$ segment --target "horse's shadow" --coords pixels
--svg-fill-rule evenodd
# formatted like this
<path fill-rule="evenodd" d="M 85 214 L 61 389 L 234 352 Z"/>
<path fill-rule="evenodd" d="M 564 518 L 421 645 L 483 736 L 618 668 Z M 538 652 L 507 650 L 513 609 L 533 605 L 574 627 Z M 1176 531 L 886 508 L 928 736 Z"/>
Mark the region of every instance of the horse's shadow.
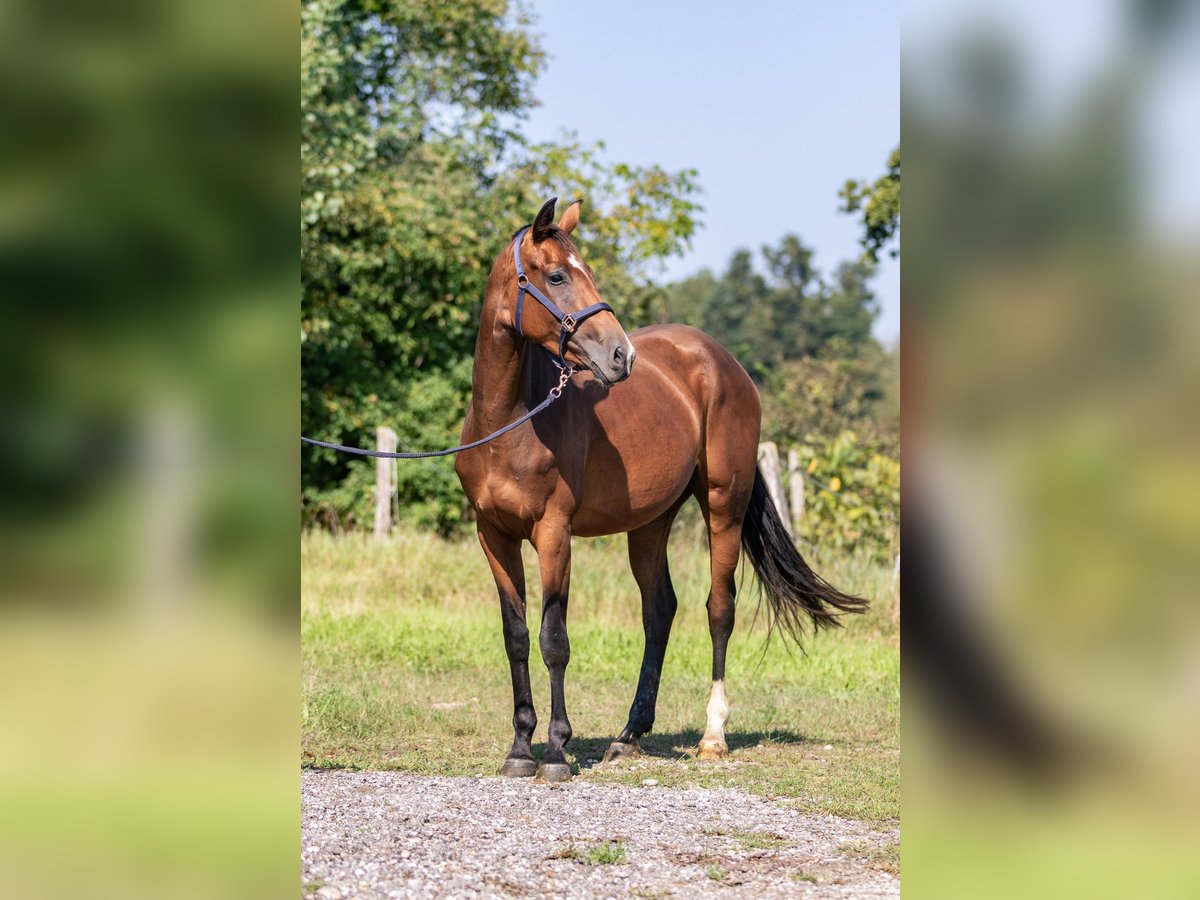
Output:
<path fill-rule="evenodd" d="M 684 761 L 697 759 L 698 747 L 702 734 L 701 730 L 689 729 L 680 731 L 647 734 L 640 739 L 641 756 L 650 760 L 675 760 Z M 757 746 L 765 741 L 772 744 L 791 745 L 814 743 L 813 739 L 789 730 L 729 732 L 724 736 L 731 755 L 740 750 Z M 582 771 L 599 767 L 604 756 L 614 738 L 610 736 L 597 738 L 574 738 L 569 745 L 569 752 L 575 756 L 577 770 Z M 534 756 L 540 760 L 545 754 L 546 743 L 533 744 Z"/>

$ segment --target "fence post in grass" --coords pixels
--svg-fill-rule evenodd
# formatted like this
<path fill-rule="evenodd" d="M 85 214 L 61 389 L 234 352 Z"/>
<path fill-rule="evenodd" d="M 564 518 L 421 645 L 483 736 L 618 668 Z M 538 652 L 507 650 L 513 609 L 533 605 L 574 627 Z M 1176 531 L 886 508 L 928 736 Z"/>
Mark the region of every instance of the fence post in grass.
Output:
<path fill-rule="evenodd" d="M 793 537 L 792 522 L 788 509 L 787 500 L 783 488 L 780 471 L 780 458 L 777 445 L 773 442 L 764 442 L 759 444 L 758 451 L 758 467 L 762 474 L 772 501 L 789 535 Z"/>
<path fill-rule="evenodd" d="M 793 535 L 798 534 L 802 531 L 802 523 L 805 513 L 804 479 L 801 464 L 800 452 L 795 448 L 788 450 L 788 466 Z"/>
<path fill-rule="evenodd" d="M 374 536 L 377 541 L 383 541 L 390 532 L 391 522 L 391 506 L 393 461 L 385 458 L 376 458 L 376 495 Z M 393 430 L 381 425 L 377 428 L 376 449 L 383 452 L 395 452 L 397 447 L 397 435 Z"/>

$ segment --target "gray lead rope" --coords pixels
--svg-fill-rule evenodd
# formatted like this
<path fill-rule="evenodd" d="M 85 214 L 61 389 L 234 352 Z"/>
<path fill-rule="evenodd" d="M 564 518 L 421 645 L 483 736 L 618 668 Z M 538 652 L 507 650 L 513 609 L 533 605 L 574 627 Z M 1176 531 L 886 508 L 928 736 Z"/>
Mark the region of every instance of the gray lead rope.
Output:
<path fill-rule="evenodd" d="M 302 436 L 299 438 L 302 442 L 338 451 L 359 455 L 379 458 L 402 459 L 415 459 L 447 456 L 475 448 L 492 441 L 511 431 L 543 411 L 561 396 L 563 389 L 574 372 L 574 368 L 569 365 L 562 369 L 558 383 L 541 403 L 511 423 L 485 437 L 466 444 L 442 450 L 422 452 L 387 452 L 353 447 L 321 441 Z"/>

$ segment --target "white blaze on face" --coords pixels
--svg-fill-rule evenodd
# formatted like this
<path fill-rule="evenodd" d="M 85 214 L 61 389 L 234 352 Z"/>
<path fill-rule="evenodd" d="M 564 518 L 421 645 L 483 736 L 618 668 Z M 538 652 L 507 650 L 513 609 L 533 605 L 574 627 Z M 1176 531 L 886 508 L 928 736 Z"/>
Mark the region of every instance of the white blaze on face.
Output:
<path fill-rule="evenodd" d="M 570 265 L 584 274 L 591 280 L 591 276 L 577 257 L 573 254 L 569 254 L 567 260 Z M 625 336 L 626 344 L 626 356 L 629 361 L 627 365 L 632 366 L 633 362 L 636 358 L 636 351 L 627 335 Z"/>
<path fill-rule="evenodd" d="M 711 697 L 707 707 L 707 724 L 704 739 L 724 740 L 724 728 L 728 720 L 730 710 L 726 698 L 723 680 L 717 680 L 712 683 Z"/>

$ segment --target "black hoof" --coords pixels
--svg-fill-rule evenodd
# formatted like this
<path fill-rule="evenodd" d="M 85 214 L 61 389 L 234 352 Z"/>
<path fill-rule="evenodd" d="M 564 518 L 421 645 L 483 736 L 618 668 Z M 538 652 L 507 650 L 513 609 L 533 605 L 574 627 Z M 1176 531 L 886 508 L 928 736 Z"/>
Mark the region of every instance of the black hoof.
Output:
<path fill-rule="evenodd" d="M 640 745 L 636 739 L 631 742 L 625 743 L 618 741 L 614 741 L 605 753 L 602 762 L 604 764 L 626 760 L 641 755 L 641 750 Z"/>
<path fill-rule="evenodd" d="M 501 769 L 499 774 L 504 777 L 520 778 L 531 777 L 537 773 L 537 764 L 533 759 L 511 758 L 507 758 Z"/>
<path fill-rule="evenodd" d="M 537 772 L 539 779 L 547 783 L 557 783 L 569 781 L 572 777 L 570 766 L 565 763 L 544 763 L 539 767 Z"/>

